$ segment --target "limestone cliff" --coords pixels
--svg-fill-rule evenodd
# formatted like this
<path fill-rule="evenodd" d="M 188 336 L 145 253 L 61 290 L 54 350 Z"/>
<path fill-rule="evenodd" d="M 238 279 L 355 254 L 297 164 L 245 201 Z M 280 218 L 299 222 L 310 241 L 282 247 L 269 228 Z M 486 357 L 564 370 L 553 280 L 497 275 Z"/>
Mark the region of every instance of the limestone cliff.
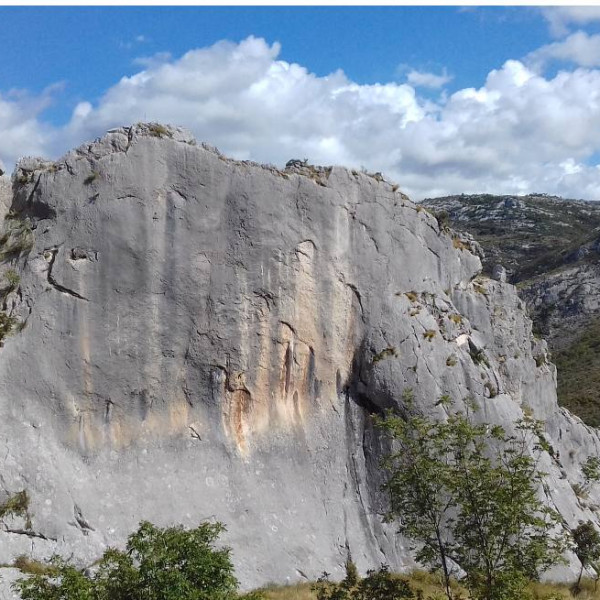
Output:
<path fill-rule="evenodd" d="M 444 222 L 457 230 L 473 235 L 481 245 L 485 253 L 483 268 L 490 274 L 498 263 L 506 268 L 509 281 L 516 284 L 534 322 L 534 331 L 547 341 L 558 370 L 558 403 L 580 416 L 588 425 L 600 427 L 600 357 L 597 352 L 600 341 L 600 202 L 571 200 L 539 194 L 524 196 L 497 196 L 481 194 L 453 196 L 426 200 L 422 203 Z"/>
<path fill-rule="evenodd" d="M 29 552 L 41 558 L 58 552 L 90 564 L 108 544 L 120 544 L 142 518 L 156 523 L 193 525 L 209 517 L 225 522 L 240 578 L 246 586 L 318 576 L 324 569 L 338 576 L 349 550 L 361 570 L 386 562 L 399 569 L 411 565 L 409 545 L 380 519 L 385 506 L 377 467 L 383 448 L 370 415 L 401 405 L 403 392 L 410 387 L 420 409 L 443 416 L 443 409 L 434 405 L 443 393 L 459 401 L 471 395 L 481 407 L 480 418 L 508 425 L 526 410 L 545 420 L 554 456 L 543 455 L 547 500 L 560 510 L 568 526 L 596 515 L 592 504 L 585 506 L 570 487 L 581 480 L 580 462 L 600 449 L 597 433 L 556 405 L 555 368 L 546 360 L 545 343 L 532 339 L 530 322 L 512 286 L 481 277 L 479 257 L 469 251 L 469 240 L 457 241 L 428 214 L 379 176 L 294 163 L 286 171 L 228 159 L 179 129 L 140 125 L 111 131 L 104 138 L 73 151 L 56 163 L 26 159 L 15 170 L 2 241 L 3 272 L 16 271 L 21 280 L 6 290 L 3 311 L 17 323 L 0 352 L 0 432 L 3 454 L 0 482 L 5 494 L 27 488 L 31 498 L 31 528 L 18 520 L 0 533 L 0 563 Z"/>

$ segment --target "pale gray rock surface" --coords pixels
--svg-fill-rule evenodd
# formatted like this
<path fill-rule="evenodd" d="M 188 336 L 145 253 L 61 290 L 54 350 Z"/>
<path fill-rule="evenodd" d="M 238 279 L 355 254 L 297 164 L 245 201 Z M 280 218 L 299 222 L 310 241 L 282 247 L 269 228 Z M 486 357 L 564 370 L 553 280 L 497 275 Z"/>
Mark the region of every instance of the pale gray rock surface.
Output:
<path fill-rule="evenodd" d="M 560 451 L 560 460 L 545 453 L 542 460 L 548 483 L 544 492 L 570 527 L 595 515 L 596 489 L 584 505 L 570 485 L 581 482 L 581 462 L 600 449 L 598 434 L 556 405 L 555 369 L 547 360 L 545 342 L 533 340 L 530 323 L 512 285 L 481 277 L 477 246 L 465 236 L 459 244 L 427 213 L 378 176 L 295 163 L 286 171 L 228 159 L 180 129 L 141 125 L 113 130 L 100 140 L 83 146 L 56 163 L 27 158 L 15 171 L 11 218 L 4 220 L 15 249 L 4 264 L 20 273 L 20 284 L 8 295 L 7 307 L 24 325 L 0 350 L 0 431 L 4 454 L 0 483 L 6 495 L 27 488 L 32 500 L 30 532 L 19 522 L 0 532 L 0 563 L 8 563 L 24 552 L 44 560 L 57 551 L 87 566 L 109 545 L 121 544 L 143 518 L 161 525 L 216 519 L 226 524 L 238 574 L 245 587 L 317 577 L 325 570 L 340 577 L 349 550 L 361 571 L 387 561 L 395 570 L 413 566 L 408 543 L 380 518 L 385 509 L 377 466 L 384 447 L 370 414 L 401 405 L 403 393 L 410 387 L 421 410 L 444 417 L 436 400 L 447 393 L 459 403 L 470 395 L 480 405 L 479 418 L 509 426 L 526 411 L 546 421 L 550 444 Z M 577 566 L 573 563 L 552 575 L 566 578 Z"/>
<path fill-rule="evenodd" d="M 11 182 L 9 178 L 4 176 L 0 176 L 0 222 L 4 221 L 9 209 L 12 202 L 12 186 Z M 0 166 L 1 169 L 1 163 Z"/>

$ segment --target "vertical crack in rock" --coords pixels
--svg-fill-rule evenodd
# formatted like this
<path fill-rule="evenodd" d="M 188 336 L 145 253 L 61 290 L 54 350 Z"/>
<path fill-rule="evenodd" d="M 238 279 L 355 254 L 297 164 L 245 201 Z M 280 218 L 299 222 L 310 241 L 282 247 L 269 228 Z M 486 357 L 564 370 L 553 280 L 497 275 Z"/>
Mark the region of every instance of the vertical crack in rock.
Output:
<path fill-rule="evenodd" d="M 349 283 L 345 283 L 345 285 L 351 289 L 357 300 L 360 308 L 361 320 L 365 323 L 366 323 L 363 304 L 361 295 L 358 289 L 355 284 Z"/>
<path fill-rule="evenodd" d="M 95 531 L 95 530 L 84 517 L 81 508 L 75 503 L 73 508 L 74 512 L 74 517 L 77 524 L 82 531 L 83 531 L 84 535 L 87 535 L 89 531 Z"/>
<path fill-rule="evenodd" d="M 292 373 L 293 353 L 292 349 L 291 344 L 288 344 L 286 349 L 283 368 L 284 374 L 284 390 L 286 397 L 289 392 Z"/>
<path fill-rule="evenodd" d="M 375 554 L 374 549 L 380 547 L 372 526 L 371 519 L 370 502 L 364 498 L 363 485 L 368 485 L 361 476 L 361 471 L 365 471 L 364 464 L 362 470 L 356 455 L 361 448 L 366 462 L 366 449 L 364 445 L 364 431 L 365 425 L 364 420 L 368 418 L 367 413 L 364 409 L 359 410 L 363 415 L 362 423 L 357 422 L 353 413 L 353 407 L 349 392 L 347 390 L 345 400 L 345 425 L 347 452 L 347 471 L 353 486 L 359 506 L 359 518 L 363 529 L 364 535 L 371 539 L 371 544 L 368 545 L 375 561 L 379 559 Z M 357 442 L 357 432 L 360 436 L 360 446 Z"/>

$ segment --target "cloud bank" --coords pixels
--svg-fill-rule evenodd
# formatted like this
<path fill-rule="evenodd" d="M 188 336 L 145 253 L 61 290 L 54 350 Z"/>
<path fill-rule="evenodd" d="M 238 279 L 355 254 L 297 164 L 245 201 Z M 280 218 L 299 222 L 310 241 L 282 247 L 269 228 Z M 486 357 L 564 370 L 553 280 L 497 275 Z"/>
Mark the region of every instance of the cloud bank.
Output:
<path fill-rule="evenodd" d="M 568 34 L 572 25 L 580 26 L 600 21 L 600 6 L 574 6 L 566 5 L 562 6 L 545 7 L 541 9 L 543 15 L 548 22 L 552 34 L 557 37 L 561 37 Z"/>
<path fill-rule="evenodd" d="M 109 128 L 142 120 L 167 122 L 190 128 L 200 140 L 213 144 L 230 156 L 283 165 L 289 158 L 306 157 L 314 164 L 339 164 L 381 171 L 414 198 L 464 192 L 517 193 L 542 192 L 600 200 L 600 169 L 594 157 L 600 150 L 600 71 L 595 70 L 596 61 L 580 59 L 587 43 L 598 43 L 591 38 L 570 38 L 545 47 L 522 61 L 512 60 L 489 73 L 482 87 L 441 94 L 437 101 L 420 97 L 416 87 L 445 85 L 446 72 L 440 76 L 413 71 L 406 83 L 359 85 L 340 71 L 319 78 L 300 65 L 278 60 L 280 46 L 252 37 L 238 43 L 222 42 L 173 58 L 164 54 L 139 63 L 143 70 L 114 84 L 96 104 L 81 101 L 64 127 L 52 127 L 43 122 L 43 112 L 51 98 L 51 90 L 36 99 L 16 93 L 0 97 L 0 158 L 8 166 L 20 155 L 40 154 L 53 157 L 102 133 Z M 542 67 L 548 60 L 566 58 L 584 66 L 545 78 Z"/>

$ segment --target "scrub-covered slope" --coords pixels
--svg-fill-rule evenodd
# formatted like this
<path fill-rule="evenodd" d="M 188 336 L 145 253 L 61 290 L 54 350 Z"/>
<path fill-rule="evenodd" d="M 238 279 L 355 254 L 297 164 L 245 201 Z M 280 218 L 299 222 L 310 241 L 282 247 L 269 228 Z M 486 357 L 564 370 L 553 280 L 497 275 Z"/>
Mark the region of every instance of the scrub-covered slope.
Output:
<path fill-rule="evenodd" d="M 546 494 L 571 526 L 596 514 L 582 505 L 569 485 L 581 480 L 580 463 L 599 446 L 596 434 L 556 406 L 555 369 L 547 360 L 544 343 L 533 339 L 530 322 L 512 286 L 479 276 L 481 260 L 469 251 L 470 241 L 453 239 L 432 217 L 382 178 L 337 168 L 316 168 L 295 161 L 286 171 L 228 159 L 179 130 L 153 124 L 112 130 L 103 139 L 77 149 L 56 163 L 27 159 L 16 168 L 2 239 L 3 312 L 14 324 L 0 351 L 0 432 L 4 454 L 0 483 L 6 495 L 26 488 L 31 499 L 30 521 L 16 516 L 0 535 L 0 563 L 28 551 L 43 559 L 56 551 L 89 565 L 108 544 L 120 544 L 141 519 L 189 526 L 209 517 L 226 523 L 239 575 L 245 585 L 318 576 L 324 569 L 338 576 L 349 551 L 361 570 L 387 561 L 395 568 L 411 565 L 409 546 L 380 518 L 385 506 L 377 464 L 384 449 L 370 417 L 388 407 L 400 407 L 409 388 L 419 409 L 444 417 L 436 402 L 445 393 L 460 403 L 469 395 L 480 405 L 479 418 L 509 425 L 526 411 L 546 420 L 554 457 L 545 454 L 541 465 L 549 473 Z"/>

